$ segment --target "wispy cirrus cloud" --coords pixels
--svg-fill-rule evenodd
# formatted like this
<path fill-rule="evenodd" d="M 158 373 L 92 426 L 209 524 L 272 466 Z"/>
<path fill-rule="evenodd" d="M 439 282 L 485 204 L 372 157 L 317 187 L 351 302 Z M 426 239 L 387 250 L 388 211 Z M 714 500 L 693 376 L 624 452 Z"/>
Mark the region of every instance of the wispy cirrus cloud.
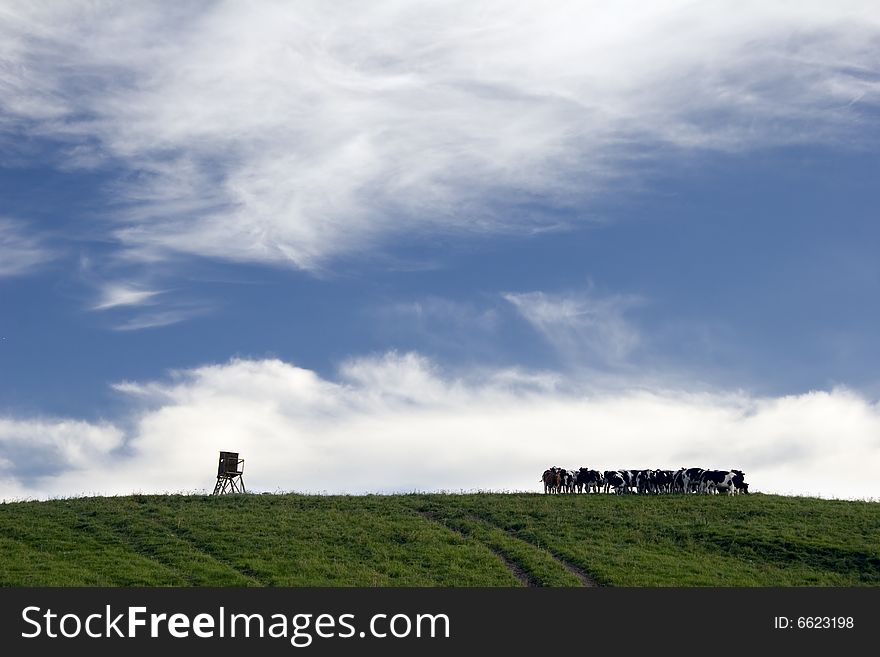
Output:
<path fill-rule="evenodd" d="M 875 2 L 711 3 L 686 2 L 545 4 L 486 1 L 438 3 L 391 0 L 377 3 L 265 2 L 246 6 L 231 2 L 189 3 L 175 7 L 126 3 L 12 3 L 0 17 L 0 131 L 65 141 L 76 153 L 64 166 L 93 166 L 103 159 L 126 172 L 120 192 L 128 208 L 113 230 L 128 257 L 151 260 L 177 253 L 315 269 L 334 256 L 349 255 L 394 238 L 438 231 L 471 234 L 532 231 L 552 220 L 524 207 L 566 207 L 602 190 L 662 146 L 684 153 L 703 150 L 738 151 L 788 143 L 853 143 L 880 99 L 880 10 Z"/>
<path fill-rule="evenodd" d="M 46 246 L 44 241 L 27 228 L 26 224 L 22 222 L 0 217 L 0 278 L 18 276 L 31 272 L 55 257 L 54 252 Z"/>
<path fill-rule="evenodd" d="M 620 365 L 641 345 L 642 338 L 638 330 L 625 316 L 626 311 L 641 303 L 637 297 L 616 295 L 601 296 L 592 292 L 572 293 L 547 293 L 540 291 L 522 293 L 506 293 L 502 297 L 512 304 L 522 317 L 572 364 L 587 364 Z"/>
<path fill-rule="evenodd" d="M 419 344 L 421 349 L 455 354 L 459 356 L 478 353 L 484 360 L 492 350 L 501 322 L 497 309 L 475 303 L 434 296 L 426 296 L 417 300 L 392 302 L 381 304 L 370 310 L 368 318 L 373 325 L 376 332 L 385 342 L 397 345 Z"/>
<path fill-rule="evenodd" d="M 7 462 L 0 464 L 0 498 L 101 493 L 204 490 L 212 486 L 217 450 L 235 448 L 247 459 L 246 479 L 250 489 L 348 493 L 462 489 L 539 490 L 539 472 L 550 464 L 609 468 L 694 466 L 744 469 L 753 491 L 876 498 L 880 483 L 880 411 L 878 405 L 849 390 L 814 391 L 783 397 L 757 397 L 738 392 L 707 394 L 678 389 L 633 389 L 591 393 L 578 378 L 534 376 L 502 369 L 457 375 L 416 354 L 387 354 L 348 361 L 333 379 L 279 360 L 238 360 L 179 371 L 166 380 L 119 383 L 118 392 L 138 399 L 138 405 L 118 421 L 131 430 L 61 418 L 38 420 L 0 418 L 0 440 Z M 828 476 L 829 472 L 848 472 L 858 462 L 859 477 Z M 155 454 L 175 454 L 173 459 L 157 459 Z"/>
<path fill-rule="evenodd" d="M 103 323 L 111 330 L 126 332 L 165 327 L 193 319 L 210 313 L 214 308 L 210 301 L 189 299 L 186 292 L 178 289 L 156 289 L 147 282 L 137 282 L 130 280 L 95 281 L 92 271 L 94 264 L 85 258 L 80 265 L 80 272 L 85 284 L 96 287 L 96 297 L 88 308 L 101 314 Z"/>
<path fill-rule="evenodd" d="M 169 326 L 201 316 L 210 312 L 210 307 L 206 306 L 181 307 L 142 313 L 136 315 L 113 325 L 113 330 L 120 331 L 135 331 Z"/>
<path fill-rule="evenodd" d="M 100 291 L 98 301 L 92 306 L 92 310 L 107 310 L 113 308 L 147 305 L 157 302 L 156 298 L 163 291 L 146 289 L 140 286 L 127 283 L 116 282 L 105 284 Z"/>
<path fill-rule="evenodd" d="M 93 272 L 94 264 L 87 257 L 80 262 L 80 273 L 85 283 L 96 288 L 96 297 L 88 309 L 102 314 L 102 320 L 110 330 L 126 332 L 165 327 L 184 322 L 209 313 L 214 309 L 211 303 L 205 300 L 196 301 L 177 289 L 156 289 L 147 282 L 139 282 L 135 279 L 125 280 L 96 281 Z"/>

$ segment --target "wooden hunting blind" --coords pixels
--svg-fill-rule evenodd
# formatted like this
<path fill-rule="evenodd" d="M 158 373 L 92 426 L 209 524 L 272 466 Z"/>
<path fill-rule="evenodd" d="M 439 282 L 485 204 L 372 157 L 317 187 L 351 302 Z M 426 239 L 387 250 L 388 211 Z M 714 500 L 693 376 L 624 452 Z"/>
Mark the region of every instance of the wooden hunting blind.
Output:
<path fill-rule="evenodd" d="M 246 492 L 243 480 L 243 467 L 244 459 L 239 459 L 239 453 L 235 452 L 221 451 L 218 464 L 217 481 L 212 495 L 218 495 L 230 493 L 242 493 Z"/>

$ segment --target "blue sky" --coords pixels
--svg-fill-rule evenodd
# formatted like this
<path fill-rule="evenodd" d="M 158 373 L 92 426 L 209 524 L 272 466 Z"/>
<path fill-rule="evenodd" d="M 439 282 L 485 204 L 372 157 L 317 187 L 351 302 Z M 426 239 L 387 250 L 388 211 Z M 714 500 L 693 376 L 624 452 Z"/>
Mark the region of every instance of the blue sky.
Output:
<path fill-rule="evenodd" d="M 613 7 L 495 3 L 385 3 L 332 10 L 319 3 L 195 3 L 175 17 L 149 7 L 6 4 L 0 14 L 0 442 L 0 498 L 206 488 L 215 451 L 235 448 L 250 458 L 253 486 L 267 490 L 530 489 L 534 473 L 551 464 L 599 467 L 744 467 L 755 489 L 854 497 L 876 497 L 880 478 L 845 484 L 819 480 L 828 463 L 880 464 L 879 345 L 878 123 L 880 15 L 871 3 L 757 4 L 626 3 Z M 147 464 L 157 449 L 176 462 L 166 469 Z"/>

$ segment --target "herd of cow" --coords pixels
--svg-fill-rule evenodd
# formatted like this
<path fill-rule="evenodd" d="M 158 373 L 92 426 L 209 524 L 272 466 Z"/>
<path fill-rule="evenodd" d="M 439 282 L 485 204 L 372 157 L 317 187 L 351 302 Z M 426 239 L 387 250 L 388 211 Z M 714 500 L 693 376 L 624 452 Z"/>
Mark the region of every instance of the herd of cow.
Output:
<path fill-rule="evenodd" d="M 634 493 L 645 494 L 683 493 L 729 494 L 748 493 L 748 484 L 744 479 L 744 473 L 739 470 L 707 470 L 699 468 L 682 468 L 676 471 L 668 470 L 635 470 L 599 471 L 582 467 L 577 470 L 567 470 L 554 466 L 544 471 L 541 479 L 545 493 L 606 493 L 613 492 L 617 494 Z"/>

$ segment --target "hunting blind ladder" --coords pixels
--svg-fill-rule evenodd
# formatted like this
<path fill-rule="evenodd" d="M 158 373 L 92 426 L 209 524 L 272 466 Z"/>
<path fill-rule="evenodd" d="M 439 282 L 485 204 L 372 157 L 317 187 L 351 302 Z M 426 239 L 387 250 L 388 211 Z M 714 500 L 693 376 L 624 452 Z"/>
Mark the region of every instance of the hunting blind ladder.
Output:
<path fill-rule="evenodd" d="M 221 451 L 219 461 L 216 485 L 212 494 L 217 495 L 232 493 L 244 493 L 246 492 L 243 480 L 243 467 L 244 459 L 240 459 L 238 453 L 233 452 Z"/>

